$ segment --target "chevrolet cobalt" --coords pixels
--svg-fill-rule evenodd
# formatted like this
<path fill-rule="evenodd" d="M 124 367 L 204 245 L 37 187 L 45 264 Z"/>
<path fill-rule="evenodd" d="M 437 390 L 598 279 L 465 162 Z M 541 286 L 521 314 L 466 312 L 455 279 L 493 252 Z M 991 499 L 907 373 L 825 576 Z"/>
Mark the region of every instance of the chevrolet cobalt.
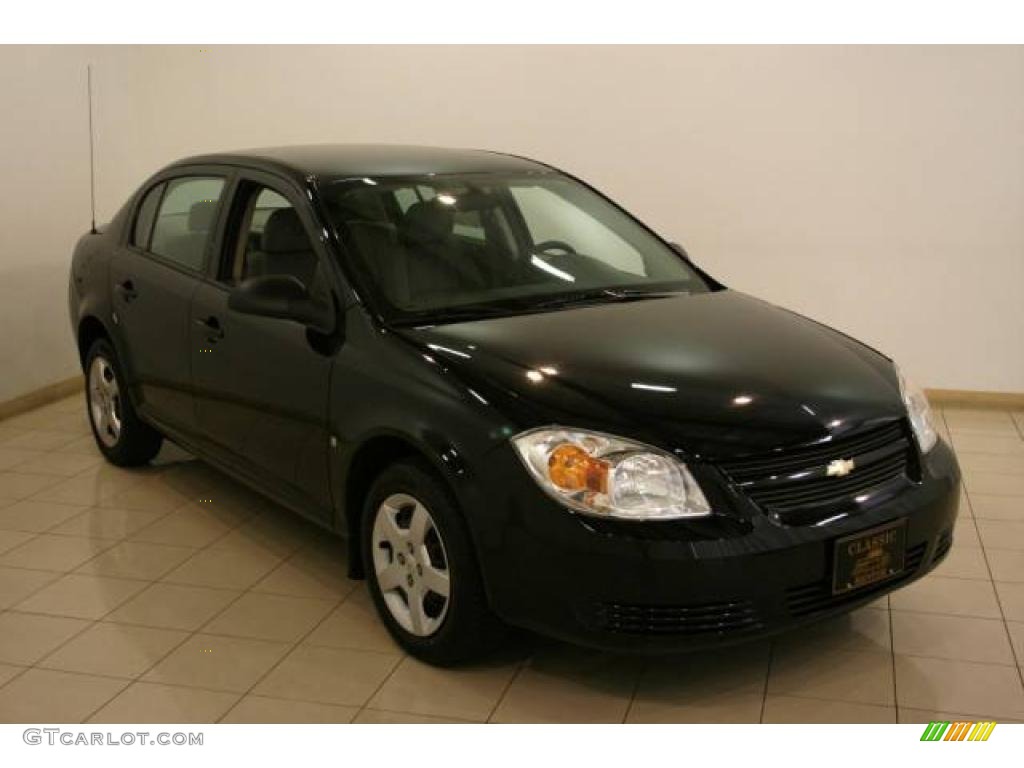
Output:
<path fill-rule="evenodd" d="M 148 179 L 105 227 L 82 236 L 74 252 L 69 291 L 71 321 L 86 380 L 86 403 L 98 449 L 114 464 L 133 467 L 153 459 L 165 437 L 289 508 L 349 539 L 349 575 L 366 578 L 382 621 L 406 651 L 433 664 L 452 664 L 487 651 L 508 624 L 600 648 L 651 651 L 696 648 L 762 636 L 858 607 L 931 571 L 950 549 L 959 496 L 957 461 L 934 430 L 927 401 L 889 358 L 840 332 L 722 285 L 671 244 L 586 183 L 543 163 L 497 153 L 412 147 L 339 145 L 280 148 L 194 157 L 171 164 Z"/>

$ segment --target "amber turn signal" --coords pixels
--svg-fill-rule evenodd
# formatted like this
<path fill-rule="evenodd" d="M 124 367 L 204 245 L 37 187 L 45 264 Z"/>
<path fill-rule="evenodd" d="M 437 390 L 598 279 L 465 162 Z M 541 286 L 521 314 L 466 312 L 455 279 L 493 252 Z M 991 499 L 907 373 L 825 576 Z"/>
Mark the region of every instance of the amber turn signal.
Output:
<path fill-rule="evenodd" d="M 580 447 L 572 444 L 562 444 L 551 452 L 548 462 L 549 478 L 559 488 L 570 492 L 589 491 L 602 494 L 607 493 L 608 485 L 609 462 L 593 457 Z"/>

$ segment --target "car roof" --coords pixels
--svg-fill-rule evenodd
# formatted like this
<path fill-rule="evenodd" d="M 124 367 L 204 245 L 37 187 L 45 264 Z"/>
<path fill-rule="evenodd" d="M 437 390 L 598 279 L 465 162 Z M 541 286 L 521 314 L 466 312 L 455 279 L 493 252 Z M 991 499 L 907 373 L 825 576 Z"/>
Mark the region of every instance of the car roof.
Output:
<path fill-rule="evenodd" d="M 372 144 L 314 144 L 263 148 L 198 155 L 180 160 L 170 166 L 189 165 L 235 165 L 266 169 L 300 178 L 315 177 L 359 177 L 420 176 L 434 174 L 480 173 L 534 173 L 551 171 L 551 167 L 529 159 L 491 151 L 404 145 Z"/>

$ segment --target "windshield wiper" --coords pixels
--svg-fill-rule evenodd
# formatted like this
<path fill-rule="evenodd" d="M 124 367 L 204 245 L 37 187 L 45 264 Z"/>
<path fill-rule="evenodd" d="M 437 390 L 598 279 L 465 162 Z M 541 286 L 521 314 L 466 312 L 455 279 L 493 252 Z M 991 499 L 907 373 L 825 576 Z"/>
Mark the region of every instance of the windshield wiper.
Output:
<path fill-rule="evenodd" d="M 530 308 L 544 309 L 605 303 L 617 303 L 667 297 L 689 293 L 685 291 L 658 291 L 634 289 L 621 289 L 608 288 L 600 289 L 579 291 L 540 301 L 530 303 Z"/>

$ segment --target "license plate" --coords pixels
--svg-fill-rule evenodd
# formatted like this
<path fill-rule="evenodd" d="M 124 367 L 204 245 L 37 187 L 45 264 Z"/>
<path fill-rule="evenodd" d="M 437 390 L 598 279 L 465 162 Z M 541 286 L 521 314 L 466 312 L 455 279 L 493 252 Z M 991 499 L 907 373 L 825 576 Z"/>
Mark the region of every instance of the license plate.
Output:
<path fill-rule="evenodd" d="M 904 568 L 906 544 L 906 521 L 902 520 L 837 540 L 834 549 L 833 594 L 840 594 L 882 582 L 900 574 Z"/>

